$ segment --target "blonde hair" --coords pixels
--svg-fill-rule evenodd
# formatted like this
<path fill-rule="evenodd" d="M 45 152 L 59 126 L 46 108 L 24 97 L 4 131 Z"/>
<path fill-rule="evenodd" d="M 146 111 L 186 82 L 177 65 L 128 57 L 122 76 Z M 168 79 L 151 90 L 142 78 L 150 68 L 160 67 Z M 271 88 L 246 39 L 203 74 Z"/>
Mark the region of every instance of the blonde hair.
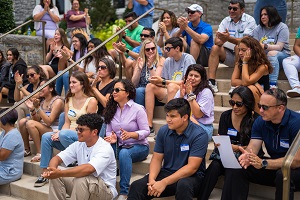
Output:
<path fill-rule="evenodd" d="M 158 48 L 157 50 L 158 46 L 155 43 L 155 42 L 149 39 L 146 39 L 142 44 L 139 55 L 139 58 L 140 56 L 143 60 L 143 64 L 144 66 L 147 61 L 147 58 L 145 54 L 145 48 L 147 44 L 153 43 L 155 47 L 156 52 L 155 55 L 155 59 L 153 63 L 154 64 L 156 65 L 159 61 L 160 57 L 158 53 Z"/>

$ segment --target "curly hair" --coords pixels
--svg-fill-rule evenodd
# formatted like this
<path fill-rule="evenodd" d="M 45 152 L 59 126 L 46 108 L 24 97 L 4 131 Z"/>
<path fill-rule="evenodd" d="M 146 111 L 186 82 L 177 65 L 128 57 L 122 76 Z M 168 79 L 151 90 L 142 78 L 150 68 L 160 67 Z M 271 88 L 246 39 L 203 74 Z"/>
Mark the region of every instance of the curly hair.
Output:
<path fill-rule="evenodd" d="M 83 85 L 82 89 L 85 95 L 87 95 L 89 97 L 93 97 L 95 96 L 90 84 L 89 85 L 89 80 L 87 76 L 84 72 L 79 71 L 75 71 L 75 73 L 74 71 L 70 77 L 73 77 L 79 81 L 81 85 Z M 72 90 L 69 90 L 67 94 L 65 100 L 66 98 L 66 102 L 67 104 L 70 98 L 71 97 L 75 95 L 70 91 Z"/>
<path fill-rule="evenodd" d="M 91 113 L 89 114 L 85 114 L 80 116 L 76 121 L 77 124 L 81 126 L 86 126 L 92 130 L 98 129 L 97 130 L 99 135 L 99 130 L 101 129 L 103 121 L 101 115 L 100 115 L 96 113 Z"/>
<path fill-rule="evenodd" d="M 207 78 L 207 74 L 205 69 L 202 65 L 198 64 L 191 64 L 187 69 L 186 74 L 185 72 L 184 82 L 185 84 L 188 77 L 190 71 L 195 71 L 199 73 L 201 77 L 201 81 L 193 93 L 197 96 L 204 88 L 209 88 L 214 95 L 214 92 L 210 86 Z"/>
<path fill-rule="evenodd" d="M 164 15 L 167 14 L 170 16 L 172 28 L 180 27 L 179 26 L 177 22 L 177 18 L 176 16 L 172 11 L 168 10 L 164 10 L 164 11 L 161 16 L 160 19 L 160 21 L 164 22 L 163 21 Z"/>
<path fill-rule="evenodd" d="M 144 63 L 143 62 L 143 66 L 144 66 L 148 59 L 146 56 L 145 49 L 147 44 L 153 43 L 154 44 L 156 53 L 155 54 L 155 59 L 153 63 L 154 64 L 158 63 L 160 58 L 159 53 L 158 55 L 157 45 L 152 40 L 148 39 L 146 39 L 142 44 L 140 51 L 139 56 L 140 57 L 142 58 Z"/>
<path fill-rule="evenodd" d="M 104 121 L 107 125 L 108 124 L 110 123 L 114 116 L 117 110 L 118 106 L 118 102 L 115 101 L 113 95 L 110 95 L 110 96 L 105 109 L 104 110 L 104 115 L 103 113 Z M 126 93 L 127 92 L 128 94 L 128 100 L 134 99 L 136 95 L 136 90 L 134 85 L 130 80 L 124 79 L 123 79 L 116 81 L 116 83 L 115 84 L 119 82 L 123 84 Z"/>
<path fill-rule="evenodd" d="M 271 74 L 273 72 L 273 68 L 269 61 L 265 52 L 258 41 L 255 39 L 251 37 L 245 37 L 240 41 L 239 45 L 242 43 L 251 49 L 251 57 L 249 61 L 248 60 L 249 72 L 250 75 L 255 72 L 260 65 L 264 65 L 268 67 L 269 74 Z M 243 62 L 241 58 L 239 56 L 238 65 L 240 70 L 242 70 L 242 64 Z"/>

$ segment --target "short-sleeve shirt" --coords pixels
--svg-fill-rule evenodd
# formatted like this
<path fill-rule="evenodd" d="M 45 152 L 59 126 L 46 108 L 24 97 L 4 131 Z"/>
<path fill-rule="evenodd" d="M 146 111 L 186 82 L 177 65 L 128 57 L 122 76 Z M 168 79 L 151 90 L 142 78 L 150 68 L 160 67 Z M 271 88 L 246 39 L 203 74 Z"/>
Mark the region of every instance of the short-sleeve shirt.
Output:
<path fill-rule="evenodd" d="M 252 128 L 251 139 L 255 139 L 262 140 L 265 144 L 268 153 L 271 157 L 273 159 L 281 158 L 285 156 L 296 136 L 300 128 L 300 114 L 290 110 L 286 109 L 280 124 L 274 124 L 270 121 L 264 121 L 261 116 L 256 119 L 254 123 Z"/>
<path fill-rule="evenodd" d="M 300 39 L 300 28 L 299 26 L 297 33 L 296 34 L 296 38 L 294 39 Z"/>
<path fill-rule="evenodd" d="M 256 40 L 260 41 L 260 43 L 273 45 L 276 44 L 278 43 L 276 42 L 280 42 L 284 43 L 283 49 L 281 50 L 289 55 L 290 55 L 289 42 L 289 30 L 286 24 L 285 24 L 281 22 L 279 24 L 271 28 L 261 27 L 263 26 L 259 25 L 254 29 L 253 36 Z"/>
<path fill-rule="evenodd" d="M 173 80 L 177 81 L 182 80 L 188 67 L 192 64 L 196 64 L 194 57 L 189 54 L 185 53 L 182 53 L 182 55 L 179 61 L 175 61 L 175 59 L 171 57 L 169 57 L 165 60 L 163 69 L 162 73 L 162 77 L 163 77 L 167 80 Z"/>
<path fill-rule="evenodd" d="M 98 140 L 92 147 L 87 147 L 86 143 L 77 141 L 73 143 L 63 151 L 61 151 L 58 155 L 62 160 L 66 166 L 75 161 L 77 161 L 79 166 L 83 164 L 89 164 L 95 168 L 95 172 L 92 174 L 94 177 L 101 178 L 105 183 L 112 191 L 113 197 L 117 197 L 116 182 L 116 162 L 113 149 L 110 144 L 104 141 L 100 136 Z"/>
<path fill-rule="evenodd" d="M 149 3 L 145 6 L 139 3 L 135 0 L 133 0 L 133 13 L 134 11 L 137 15 L 138 16 L 142 15 L 143 14 L 149 10 L 154 7 L 154 0 L 147 0 L 148 2 Z M 152 11 L 148 14 L 152 16 L 153 16 L 154 12 L 155 11 Z"/>
<path fill-rule="evenodd" d="M 190 121 L 187 127 L 181 135 L 177 134 L 176 131 L 169 129 L 167 124 L 161 127 L 158 132 L 154 149 L 154 152 L 159 153 L 164 155 L 163 160 L 163 164 L 162 168 L 172 173 L 176 172 L 178 170 L 184 166 L 188 164 L 189 157 L 198 157 L 203 159 L 199 168 L 196 173 L 202 176 L 204 175 L 205 167 L 205 156 L 207 151 L 208 141 L 208 136 L 206 132 L 198 125 Z"/>
<path fill-rule="evenodd" d="M 203 45 L 209 49 L 213 46 L 214 41 L 213 40 L 213 33 L 212 26 L 210 24 L 206 23 L 201 20 L 200 20 L 199 24 L 195 27 L 193 27 L 192 22 L 190 22 L 188 23 L 188 27 L 189 27 L 194 31 L 199 34 L 204 34 L 208 35 L 209 38 L 208 39 Z M 186 37 L 186 39 L 189 46 L 191 45 L 191 43 L 192 37 L 184 30 L 182 33 L 183 38 L 185 35 Z"/>
<path fill-rule="evenodd" d="M 206 125 L 211 124 L 213 123 L 214 119 L 214 98 L 212 93 L 210 89 L 206 88 L 203 89 L 203 90 L 199 92 L 196 98 L 196 100 L 198 104 L 200 107 L 201 112 L 204 114 L 201 118 L 196 118 L 192 112 L 192 115 L 198 122 Z M 179 98 L 180 96 L 180 89 L 176 94 L 174 98 Z M 186 99 L 188 99 L 187 93 L 184 97 Z"/>
<path fill-rule="evenodd" d="M 12 151 L 8 158 L 6 160 L 0 161 L 0 172 L 2 178 L 12 179 L 16 180 L 22 176 L 23 172 L 24 152 L 24 145 L 23 140 L 19 131 L 16 128 L 9 131 L 9 132 L 4 135 L 5 132 L 3 131 L 0 136 L 0 148 L 6 149 Z M 6 175 L 2 177 L 5 173 Z"/>
<path fill-rule="evenodd" d="M 126 36 L 132 38 L 130 39 L 134 40 L 138 42 L 141 42 L 140 35 L 142 32 L 144 27 L 140 25 L 138 25 L 135 29 L 131 30 L 127 29 L 125 30 Z M 130 50 L 131 50 L 135 47 L 130 46 L 129 43 L 128 43 L 123 39 L 122 38 L 122 42 L 126 44 L 126 48 Z"/>
<path fill-rule="evenodd" d="M 69 10 L 67 13 L 66 18 L 67 24 L 67 28 L 76 28 L 74 27 L 82 28 L 86 28 L 86 19 L 84 16 L 82 19 L 74 21 L 69 18 L 73 15 L 81 15 L 85 13 L 83 11 L 79 11 L 77 14 L 77 11 L 73 10 Z"/>
<path fill-rule="evenodd" d="M 49 13 L 47 12 L 40 20 L 46 21 L 45 28 L 45 30 L 54 30 L 58 27 L 57 24 L 52 19 Z M 33 11 L 33 16 L 34 16 L 39 13 L 43 11 L 45 9 L 40 5 L 36 5 Z M 34 29 L 36 30 L 40 30 L 42 27 L 42 22 L 34 22 Z M 59 12 L 57 8 L 57 7 L 54 6 L 50 11 L 51 12 L 55 15 L 59 17 Z"/>

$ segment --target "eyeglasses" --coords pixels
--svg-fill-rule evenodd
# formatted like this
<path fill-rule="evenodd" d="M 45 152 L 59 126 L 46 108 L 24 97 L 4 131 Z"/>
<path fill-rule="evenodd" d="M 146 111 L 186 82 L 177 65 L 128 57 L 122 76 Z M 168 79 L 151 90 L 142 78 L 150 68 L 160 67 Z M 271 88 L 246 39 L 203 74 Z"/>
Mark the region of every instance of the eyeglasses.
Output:
<path fill-rule="evenodd" d="M 231 10 L 235 11 L 234 12 L 238 10 L 238 7 L 234 7 L 228 6 L 228 10 L 230 11 Z"/>
<path fill-rule="evenodd" d="M 146 34 L 140 34 L 140 37 L 144 37 L 147 38 L 151 36 L 147 34 Z"/>
<path fill-rule="evenodd" d="M 81 133 L 86 130 L 90 130 L 90 128 L 77 128 L 79 127 L 75 128 L 76 131 L 80 133 Z"/>
<path fill-rule="evenodd" d="M 107 66 L 101 65 L 103 66 L 98 66 L 98 71 L 99 69 L 103 70 L 107 69 Z"/>
<path fill-rule="evenodd" d="M 229 100 L 229 104 L 233 107 L 235 104 L 237 107 L 241 107 L 245 104 L 242 102 L 235 101 L 233 100 Z"/>
<path fill-rule="evenodd" d="M 30 73 L 32 74 L 27 74 L 26 77 L 29 78 L 29 77 L 33 78 L 36 73 Z"/>
<path fill-rule="evenodd" d="M 152 51 L 153 51 L 157 48 L 156 47 L 152 47 L 150 48 L 145 48 L 145 51 L 148 52 L 151 50 Z"/>
<path fill-rule="evenodd" d="M 125 89 L 119 88 L 115 88 L 114 87 L 113 92 L 118 93 L 121 91 L 127 91 Z"/>
<path fill-rule="evenodd" d="M 266 111 L 270 108 L 272 107 L 276 107 L 284 104 L 280 104 L 271 106 L 263 105 L 258 103 L 258 108 L 261 109 L 261 108 L 265 111 Z"/>
<path fill-rule="evenodd" d="M 164 47 L 165 51 L 169 52 L 172 48 L 175 48 L 173 47 L 165 47 L 165 49 Z"/>
<path fill-rule="evenodd" d="M 189 14 L 193 14 L 197 11 L 194 11 L 188 10 L 187 13 Z"/>

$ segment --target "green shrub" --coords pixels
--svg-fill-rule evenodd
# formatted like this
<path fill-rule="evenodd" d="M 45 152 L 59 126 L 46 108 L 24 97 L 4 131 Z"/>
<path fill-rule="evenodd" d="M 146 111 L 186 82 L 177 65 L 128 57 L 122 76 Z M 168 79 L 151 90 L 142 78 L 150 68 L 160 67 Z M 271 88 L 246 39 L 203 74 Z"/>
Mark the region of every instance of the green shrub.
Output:
<path fill-rule="evenodd" d="M 0 0 L 0 6 L 1 10 L 0 15 L 0 33 L 5 33 L 9 31 L 15 27 L 15 25 L 13 13 L 13 1 L 11 0 Z"/>

